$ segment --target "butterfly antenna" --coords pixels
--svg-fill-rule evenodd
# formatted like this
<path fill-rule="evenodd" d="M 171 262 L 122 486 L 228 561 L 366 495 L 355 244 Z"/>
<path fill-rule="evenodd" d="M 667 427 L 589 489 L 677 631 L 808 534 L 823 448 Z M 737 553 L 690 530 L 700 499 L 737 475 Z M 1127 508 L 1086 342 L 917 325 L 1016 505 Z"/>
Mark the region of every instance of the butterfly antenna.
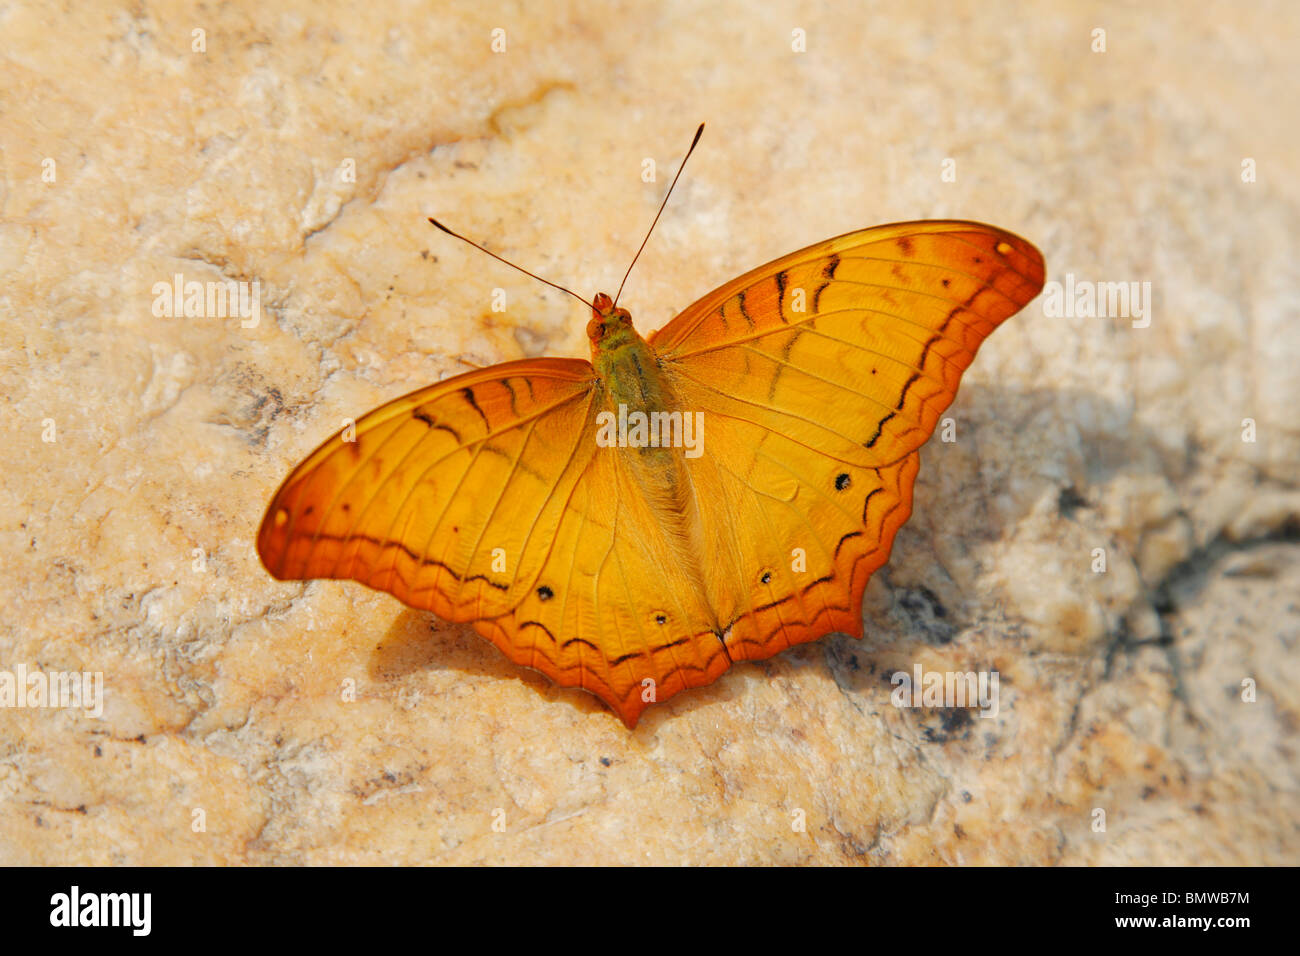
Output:
<path fill-rule="evenodd" d="M 629 275 L 635 265 L 663 211 L 680 175 L 701 137 L 705 124 L 701 123 L 686 154 L 654 219 L 641 245 L 633 259 L 614 298 L 614 305 L 616 305 L 619 297 Z"/>
<path fill-rule="evenodd" d="M 569 289 L 545 279 L 488 250 L 481 245 L 453 231 L 432 217 L 428 217 L 428 221 L 442 231 L 469 244 L 479 250 L 513 268 L 545 284 L 576 298 L 595 311 L 594 305 Z"/>

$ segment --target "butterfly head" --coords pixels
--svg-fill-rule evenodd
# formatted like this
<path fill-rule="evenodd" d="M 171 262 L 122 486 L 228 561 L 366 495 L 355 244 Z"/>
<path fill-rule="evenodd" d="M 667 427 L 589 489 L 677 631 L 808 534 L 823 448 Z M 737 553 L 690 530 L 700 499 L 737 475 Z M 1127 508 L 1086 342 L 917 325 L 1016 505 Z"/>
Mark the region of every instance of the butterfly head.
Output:
<path fill-rule="evenodd" d="M 587 333 L 594 350 L 609 350 L 618 347 L 635 335 L 630 313 L 625 309 L 615 307 L 611 298 L 606 293 L 598 293 L 593 300 L 593 313 L 587 327 Z"/>

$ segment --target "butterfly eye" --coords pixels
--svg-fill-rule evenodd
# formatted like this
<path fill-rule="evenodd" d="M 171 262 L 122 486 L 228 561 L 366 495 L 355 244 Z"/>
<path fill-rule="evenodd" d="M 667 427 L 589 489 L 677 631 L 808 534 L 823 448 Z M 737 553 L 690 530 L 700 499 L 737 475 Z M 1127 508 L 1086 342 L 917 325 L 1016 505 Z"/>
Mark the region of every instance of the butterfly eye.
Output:
<path fill-rule="evenodd" d="M 605 327 L 603 322 L 597 319 L 593 319 L 588 322 L 586 333 L 588 337 L 592 342 L 598 342 L 603 338 L 605 331 Z"/>

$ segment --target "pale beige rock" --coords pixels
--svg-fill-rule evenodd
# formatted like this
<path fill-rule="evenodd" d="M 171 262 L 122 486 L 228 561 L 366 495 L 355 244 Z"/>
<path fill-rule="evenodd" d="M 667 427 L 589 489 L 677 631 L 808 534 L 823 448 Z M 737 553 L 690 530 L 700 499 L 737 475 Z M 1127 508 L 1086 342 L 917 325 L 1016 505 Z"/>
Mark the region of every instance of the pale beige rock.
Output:
<path fill-rule="evenodd" d="M 1298 134 L 1277 113 L 1300 86 L 1293 7 L 1163 4 L 1096 10 L 922 2 L 891 8 L 580 4 L 491 14 L 475 3 L 429 5 L 423 13 L 362 3 L 152 4 L 132 12 L 11 4 L 0 11 L 0 406 L 8 456 L 0 483 L 0 670 L 101 671 L 107 690 L 102 718 L 71 709 L 0 709 L 0 863 L 1294 863 L 1298 857 L 1297 700 L 1300 347 Z M 614 290 L 698 121 L 707 134 L 623 297 L 646 332 L 730 276 L 807 243 L 877 222 L 947 216 L 987 220 L 1022 233 L 1045 251 L 1050 279 L 1152 283 L 1150 326 L 1123 318 L 1050 318 L 1039 300 L 990 339 L 952 410 L 957 441 L 925 448 L 914 515 L 866 597 L 867 640 L 829 638 L 750 666 L 650 711 L 631 734 L 594 699 L 515 667 L 466 628 L 445 626 L 352 583 L 276 584 L 259 565 L 252 539 L 268 497 L 293 464 L 350 416 L 468 366 L 538 354 L 585 355 L 582 308 L 431 229 L 429 214 L 582 294 Z M 889 675 L 924 670 L 999 672 L 999 713 L 893 707 Z M 175 276 L 257 281 L 262 319 L 157 317 L 153 287 Z"/>

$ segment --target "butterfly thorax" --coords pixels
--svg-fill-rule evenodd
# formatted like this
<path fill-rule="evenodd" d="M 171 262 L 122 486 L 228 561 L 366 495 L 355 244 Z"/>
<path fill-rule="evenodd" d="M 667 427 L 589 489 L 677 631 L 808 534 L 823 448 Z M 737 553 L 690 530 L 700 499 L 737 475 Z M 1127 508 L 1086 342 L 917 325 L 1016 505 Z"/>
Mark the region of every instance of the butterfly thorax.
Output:
<path fill-rule="evenodd" d="M 651 348 L 634 328 L 629 311 L 614 307 L 608 294 L 600 293 L 594 299 L 593 316 L 586 329 L 591 343 L 592 361 L 610 410 L 618 411 L 620 404 L 628 411 L 652 412 L 664 410 L 669 399 L 659 373 L 657 358 Z"/>

